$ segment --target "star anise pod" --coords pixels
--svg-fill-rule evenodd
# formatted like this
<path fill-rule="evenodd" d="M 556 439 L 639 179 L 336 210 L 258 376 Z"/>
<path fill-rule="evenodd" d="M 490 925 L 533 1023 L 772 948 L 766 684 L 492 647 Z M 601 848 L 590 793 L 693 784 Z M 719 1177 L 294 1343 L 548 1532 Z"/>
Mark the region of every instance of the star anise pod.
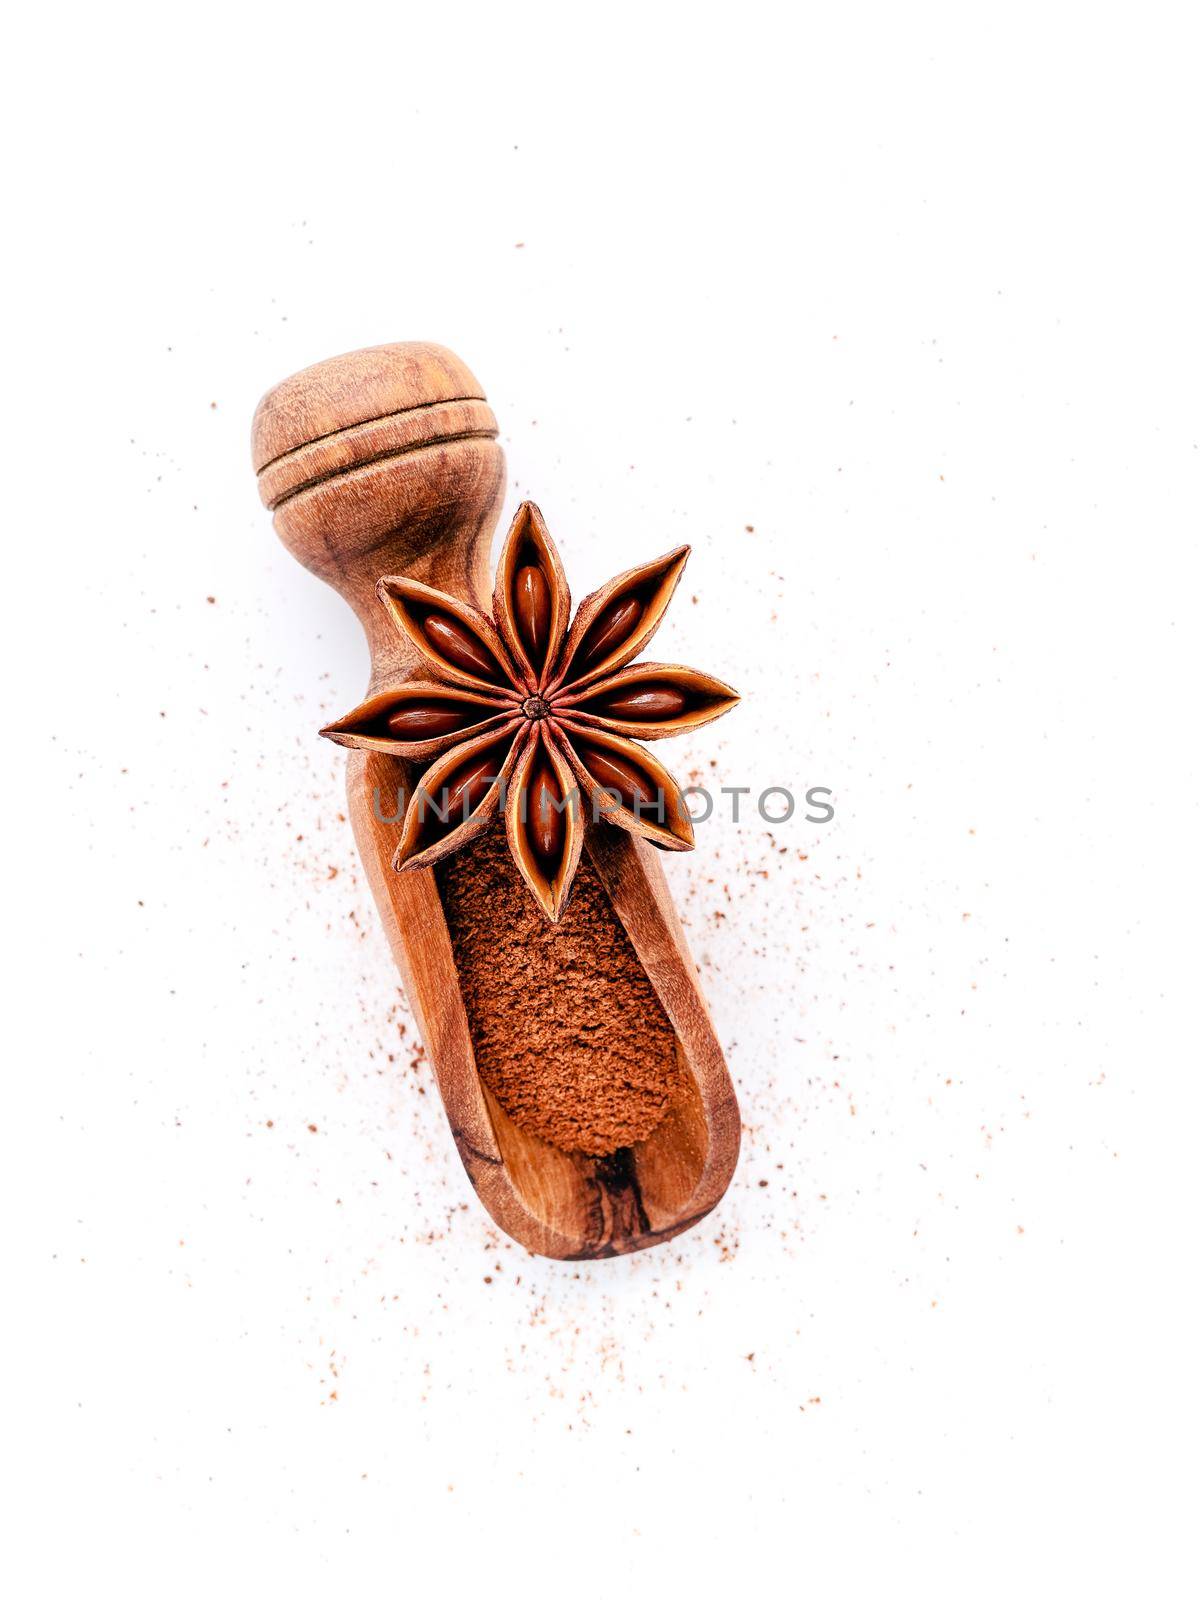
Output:
<path fill-rule="evenodd" d="M 548 917 L 557 922 L 565 908 L 590 815 L 672 850 L 692 849 L 694 831 L 680 790 L 660 763 L 631 739 L 657 740 L 705 724 L 733 708 L 739 696 L 721 681 L 693 669 L 652 663 L 630 666 L 661 623 L 690 551 L 686 546 L 618 576 L 583 600 L 568 628 L 571 600 L 561 561 L 537 507 L 526 501 L 517 511 L 502 550 L 496 577 L 492 620 L 470 605 L 411 579 L 383 576 L 377 590 L 397 629 L 434 675 L 429 680 L 406 680 L 376 694 L 321 732 L 340 744 L 389 754 L 425 766 L 407 803 L 393 867 L 408 870 L 432 865 L 486 829 L 503 799 L 509 846 L 524 880 Z"/>

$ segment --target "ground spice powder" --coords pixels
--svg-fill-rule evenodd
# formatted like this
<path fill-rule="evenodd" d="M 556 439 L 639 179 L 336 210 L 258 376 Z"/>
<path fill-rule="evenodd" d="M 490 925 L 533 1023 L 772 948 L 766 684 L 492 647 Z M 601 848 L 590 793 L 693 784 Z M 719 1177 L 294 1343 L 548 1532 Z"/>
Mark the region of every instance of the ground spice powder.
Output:
<path fill-rule="evenodd" d="M 446 859 L 436 869 L 481 1077 L 517 1127 L 565 1149 L 600 1157 L 649 1137 L 683 1083 L 673 1032 L 585 851 L 565 916 L 556 926 L 544 917 L 527 891 L 511 858 L 502 827 L 492 827 L 478 841 Z"/>

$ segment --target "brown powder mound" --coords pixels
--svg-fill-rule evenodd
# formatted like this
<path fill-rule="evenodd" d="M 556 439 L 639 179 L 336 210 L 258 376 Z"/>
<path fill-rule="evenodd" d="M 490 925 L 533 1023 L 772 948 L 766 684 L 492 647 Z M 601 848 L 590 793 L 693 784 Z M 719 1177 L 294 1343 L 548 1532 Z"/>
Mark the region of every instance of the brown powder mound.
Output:
<path fill-rule="evenodd" d="M 537 907 L 511 858 L 502 824 L 436 867 L 481 1077 L 517 1126 L 566 1150 L 602 1156 L 646 1138 L 656 1127 L 683 1081 L 672 1029 L 585 852 L 579 865 L 569 906 L 559 925 L 551 924 Z"/>

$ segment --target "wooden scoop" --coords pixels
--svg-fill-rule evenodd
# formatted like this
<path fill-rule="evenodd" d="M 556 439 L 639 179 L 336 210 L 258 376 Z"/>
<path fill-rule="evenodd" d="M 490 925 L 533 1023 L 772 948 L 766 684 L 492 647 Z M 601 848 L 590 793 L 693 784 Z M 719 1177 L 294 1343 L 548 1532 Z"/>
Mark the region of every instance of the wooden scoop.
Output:
<path fill-rule="evenodd" d="M 346 767 L 349 811 L 358 847 L 433 1069 L 461 1160 L 486 1209 L 503 1231 L 535 1253 L 567 1259 L 604 1258 L 661 1243 L 702 1220 L 724 1193 L 736 1165 L 740 1125 L 735 1096 L 656 852 L 644 841 L 606 823 L 589 825 L 585 853 L 605 892 L 568 907 L 566 918 L 617 918 L 652 987 L 643 1004 L 660 1006 L 674 1035 L 678 1085 L 656 1129 L 641 1142 L 596 1157 L 562 1148 L 518 1126 L 481 1077 L 460 978 L 461 960 L 444 910 L 441 869 L 392 870 L 399 829 L 379 816 L 374 795 L 392 796 L 407 777 L 401 763 L 374 751 L 351 750 Z M 488 551 L 506 480 L 496 422 L 476 378 L 449 350 L 428 343 L 401 343 L 368 349 L 320 363 L 281 383 L 260 401 L 253 423 L 253 455 L 261 496 L 287 549 L 349 602 L 366 630 L 373 665 L 368 693 L 419 673 L 413 650 L 401 640 L 375 593 L 383 574 L 416 579 L 487 610 L 489 592 Z M 499 963 L 484 983 L 511 984 L 512 974 Z M 611 946 L 614 930 L 594 928 L 597 948 Z"/>

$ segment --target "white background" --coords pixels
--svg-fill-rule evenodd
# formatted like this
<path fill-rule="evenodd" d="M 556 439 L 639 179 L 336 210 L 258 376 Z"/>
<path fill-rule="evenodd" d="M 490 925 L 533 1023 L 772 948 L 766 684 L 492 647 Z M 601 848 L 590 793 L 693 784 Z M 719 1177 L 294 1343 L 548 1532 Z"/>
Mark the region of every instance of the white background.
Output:
<path fill-rule="evenodd" d="M 604 1594 L 1184 1594 L 1192 1589 L 1195 1084 L 1197 411 L 1196 42 L 1188 6 L 412 7 L 54 7 L 10 33 L 7 443 L 7 902 L 16 966 L 7 1055 L 9 1591 L 18 1595 Z M 477 371 L 502 422 L 514 504 L 540 501 L 578 593 L 683 539 L 696 548 L 660 652 L 733 680 L 746 699 L 734 716 L 663 752 L 726 783 L 832 787 L 831 826 L 714 823 L 669 870 L 740 1093 L 747 1135 L 736 1180 L 717 1214 L 677 1243 L 632 1259 L 575 1267 L 531 1259 L 492 1229 L 460 1170 L 340 813 L 342 756 L 315 729 L 361 696 L 366 654 L 349 612 L 279 547 L 254 492 L 247 431 L 260 392 L 316 358 L 413 336 L 446 342 Z"/>

